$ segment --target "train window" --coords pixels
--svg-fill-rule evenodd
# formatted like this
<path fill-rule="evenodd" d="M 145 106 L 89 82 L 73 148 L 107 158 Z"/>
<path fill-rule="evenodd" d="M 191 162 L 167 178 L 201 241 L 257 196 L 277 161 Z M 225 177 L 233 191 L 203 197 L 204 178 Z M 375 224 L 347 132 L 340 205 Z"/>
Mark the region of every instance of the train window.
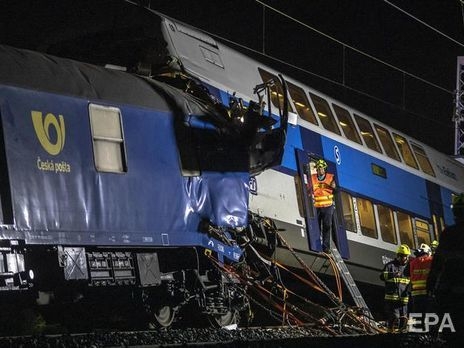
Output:
<path fill-rule="evenodd" d="M 398 161 L 402 161 L 395 146 L 390 133 L 387 129 L 376 124 L 374 124 L 374 128 L 376 131 L 381 143 L 382 143 L 384 149 L 387 156 Z"/>
<path fill-rule="evenodd" d="M 419 246 L 422 242 L 423 243 L 430 245 L 431 241 L 429 226 L 429 225 L 426 221 L 419 219 L 416 218 L 415 223 L 417 238 L 418 244 Z"/>
<path fill-rule="evenodd" d="M 411 142 L 411 146 L 414 152 L 419 163 L 419 165 L 423 172 L 430 175 L 435 177 L 435 173 L 434 172 L 431 164 L 423 148 L 418 145 Z"/>
<path fill-rule="evenodd" d="M 103 106 L 93 104 L 89 104 L 89 108 L 90 122 L 93 141 L 94 158 L 96 167 L 98 171 L 119 173 L 123 172 L 127 172 L 126 160 L 120 109 L 116 108 Z"/>
<path fill-rule="evenodd" d="M 322 124 L 324 128 L 339 135 L 341 135 L 340 131 L 338 127 L 335 119 L 326 100 L 316 95 L 309 93 L 314 104 L 317 113 Z"/>
<path fill-rule="evenodd" d="M 375 221 L 373 204 L 368 200 L 360 198 L 356 199 L 357 204 L 357 208 L 359 216 L 361 231 L 363 235 L 368 237 L 377 238 L 377 233 Z"/>
<path fill-rule="evenodd" d="M 400 239 L 400 243 L 402 244 L 406 244 L 412 248 L 415 248 L 416 246 L 414 242 L 414 238 L 412 225 L 412 221 L 411 217 L 407 214 L 400 212 L 396 212 L 397 219 Z"/>
<path fill-rule="evenodd" d="M 400 153 L 404 161 L 407 165 L 416 169 L 418 169 L 418 166 L 416 160 L 415 160 L 412 152 L 406 139 L 403 137 L 395 133 L 393 133 L 393 137 L 400 151 Z"/>
<path fill-rule="evenodd" d="M 271 101 L 274 106 L 278 109 L 282 109 L 283 105 L 284 96 L 283 93 L 283 89 L 279 78 L 272 74 L 260 68 L 258 68 L 259 73 L 263 81 L 263 82 L 267 82 L 272 79 L 275 83 L 270 87 L 271 93 Z M 291 105 L 289 103 L 289 110 L 290 112 L 294 112 L 294 111 Z"/>
<path fill-rule="evenodd" d="M 353 232 L 357 232 L 355 216 L 353 201 L 351 195 L 345 192 L 341 191 L 341 195 L 342 207 L 344 223 L 345 226 L 347 231 Z"/>
<path fill-rule="evenodd" d="M 346 137 L 350 140 L 362 145 L 362 141 L 356 128 L 349 112 L 345 109 L 333 103 L 332 105 L 337 116 L 342 130 Z"/>
<path fill-rule="evenodd" d="M 13 207 L 11 197 L 10 180 L 6 157 L 6 150 L 4 136 L 4 130 L 2 120 L 0 116 L 0 224 L 14 224 L 14 220 Z M 0 268 L 2 263 L 0 259 Z"/>
<path fill-rule="evenodd" d="M 368 147 L 369 148 L 380 153 L 381 153 L 380 145 L 379 145 L 378 141 L 375 136 L 374 132 L 369 122 L 365 119 L 358 115 L 354 114 L 355 119 L 357 123 L 364 141 Z"/>
<path fill-rule="evenodd" d="M 379 224 L 380 234 L 383 241 L 394 244 L 397 244 L 397 240 L 396 233 L 394 225 L 393 213 L 391 209 L 382 205 L 377 205 L 377 211 L 379 220 Z"/>
<path fill-rule="evenodd" d="M 288 82 L 287 83 L 290 95 L 295 106 L 297 112 L 300 117 L 307 121 L 316 125 L 318 125 L 317 121 L 308 99 L 304 92 L 301 88 L 294 85 Z"/>

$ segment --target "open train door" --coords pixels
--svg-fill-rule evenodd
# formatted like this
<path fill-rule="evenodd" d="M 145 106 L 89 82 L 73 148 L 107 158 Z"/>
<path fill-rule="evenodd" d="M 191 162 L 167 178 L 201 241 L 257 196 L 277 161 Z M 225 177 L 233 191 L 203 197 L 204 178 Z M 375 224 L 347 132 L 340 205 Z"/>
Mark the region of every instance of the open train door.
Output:
<path fill-rule="evenodd" d="M 322 249 L 321 235 L 316 210 L 313 203 L 311 175 L 314 170 L 314 165 L 315 161 L 321 158 L 299 149 L 296 149 L 296 153 L 298 172 L 302 181 L 301 190 L 301 196 L 304 209 L 309 247 L 311 250 L 320 252 Z M 332 230 L 332 240 L 335 244 L 341 256 L 345 259 L 349 258 L 349 251 L 346 231 L 342 223 L 343 220 L 339 218 L 341 206 L 338 202 L 339 200 L 335 193 L 335 201 L 336 207 L 333 215 Z M 328 167 L 328 172 L 335 174 L 336 181 L 336 167 L 334 163 L 327 161 Z"/>

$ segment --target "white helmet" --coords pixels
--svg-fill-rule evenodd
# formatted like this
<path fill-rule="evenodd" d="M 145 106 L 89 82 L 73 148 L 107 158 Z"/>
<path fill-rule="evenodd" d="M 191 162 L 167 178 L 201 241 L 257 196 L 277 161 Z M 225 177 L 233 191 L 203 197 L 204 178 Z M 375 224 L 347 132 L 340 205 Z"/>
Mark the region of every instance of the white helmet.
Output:
<path fill-rule="evenodd" d="M 418 249 L 417 251 L 419 255 L 422 254 L 424 254 L 431 255 L 432 253 L 430 246 L 424 243 L 422 243 Z"/>

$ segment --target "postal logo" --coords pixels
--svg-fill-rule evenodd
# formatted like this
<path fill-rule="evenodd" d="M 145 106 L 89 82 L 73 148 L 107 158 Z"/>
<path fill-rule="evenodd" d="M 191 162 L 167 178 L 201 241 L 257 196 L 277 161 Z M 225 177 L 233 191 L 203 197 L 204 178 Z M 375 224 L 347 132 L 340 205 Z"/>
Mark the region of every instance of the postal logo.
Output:
<path fill-rule="evenodd" d="M 42 112 L 38 111 L 31 111 L 31 115 L 34 128 L 39 141 L 43 148 L 51 155 L 55 155 L 59 154 L 62 150 L 64 146 L 65 142 L 65 124 L 63 116 L 59 114 L 58 118 L 54 115 L 52 113 L 48 113 L 44 119 Z M 49 132 L 52 126 L 54 129 L 56 138 L 51 136 L 53 133 Z"/>

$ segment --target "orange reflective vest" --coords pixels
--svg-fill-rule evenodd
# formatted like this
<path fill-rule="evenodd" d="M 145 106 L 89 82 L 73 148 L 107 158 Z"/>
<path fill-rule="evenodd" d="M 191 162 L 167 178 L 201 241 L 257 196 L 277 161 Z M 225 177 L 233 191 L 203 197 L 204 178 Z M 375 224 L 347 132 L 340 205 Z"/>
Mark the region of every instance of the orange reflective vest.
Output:
<path fill-rule="evenodd" d="M 312 174 L 311 179 L 312 177 L 312 183 L 314 199 L 314 205 L 316 208 L 327 207 L 333 205 L 333 189 L 330 185 L 334 179 L 334 175 L 332 174 L 326 173 L 323 181 L 318 180 L 317 174 Z"/>
<path fill-rule="evenodd" d="M 432 256 L 424 255 L 425 256 L 416 257 L 410 261 L 410 281 L 412 286 L 411 293 L 412 296 L 423 295 L 427 295 L 427 288 L 426 284 L 428 276 L 429 275 L 432 261 Z"/>

